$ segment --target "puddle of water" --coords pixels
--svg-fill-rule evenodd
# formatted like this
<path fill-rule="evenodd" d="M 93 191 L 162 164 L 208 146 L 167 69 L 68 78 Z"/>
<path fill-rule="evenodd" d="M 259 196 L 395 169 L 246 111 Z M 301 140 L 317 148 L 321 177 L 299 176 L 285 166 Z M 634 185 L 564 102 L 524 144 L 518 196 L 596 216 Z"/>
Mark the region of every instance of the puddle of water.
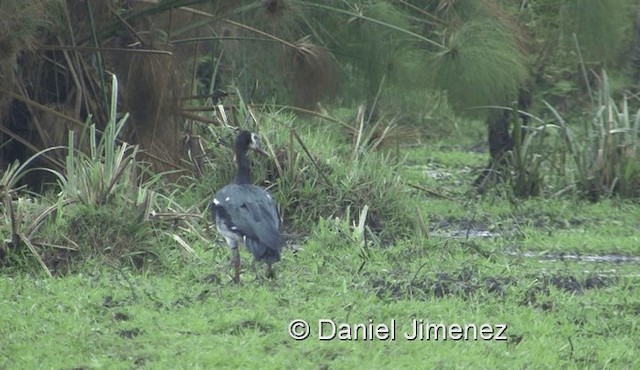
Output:
<path fill-rule="evenodd" d="M 544 253 L 528 251 L 522 251 L 506 250 L 505 254 L 515 257 L 537 258 L 541 261 L 552 262 L 564 261 L 575 262 L 598 263 L 604 262 L 618 264 L 640 264 L 640 256 L 630 256 L 618 254 L 586 255 L 581 255 L 574 253 Z M 468 230 L 455 230 L 450 232 L 434 232 L 433 235 L 445 237 L 460 238 L 489 238 L 502 236 L 498 233 L 485 230 L 470 229 Z"/>
<path fill-rule="evenodd" d="M 514 257 L 537 258 L 539 262 L 556 262 L 565 261 L 577 263 L 609 263 L 618 265 L 627 264 L 640 264 L 640 257 L 636 256 L 628 256 L 617 254 L 587 255 L 552 253 L 543 253 L 527 251 L 525 252 L 506 250 L 506 254 Z M 617 269 L 607 270 L 601 270 L 601 266 L 596 269 L 598 270 L 588 269 L 583 270 L 583 273 L 591 274 L 601 278 L 615 277 L 634 278 L 640 278 L 640 273 L 628 273 L 621 275 Z M 543 272 L 547 272 L 546 269 L 542 269 Z M 553 271 L 548 272 L 553 274 Z"/>
<path fill-rule="evenodd" d="M 462 238 L 484 238 L 499 237 L 500 234 L 485 230 L 476 230 L 470 229 L 472 230 L 455 230 L 450 232 L 446 232 L 438 231 L 432 233 L 432 235 L 443 237 Z"/>
<path fill-rule="evenodd" d="M 625 263 L 640 263 L 640 257 L 636 256 L 628 256 L 616 254 L 592 255 L 581 255 L 569 253 L 560 253 L 556 254 L 552 253 L 547 253 L 543 254 L 536 252 L 527 252 L 511 251 L 507 250 L 505 253 L 511 256 L 518 257 L 538 258 L 542 261 L 560 261 L 583 262 L 588 262 L 593 263 L 604 262 L 620 264 Z"/>
<path fill-rule="evenodd" d="M 409 168 L 415 170 L 423 172 L 425 176 L 432 178 L 436 180 L 441 180 L 450 178 L 454 175 L 450 172 L 444 171 L 440 169 L 425 165 L 415 165 L 413 166 L 409 166 Z"/>
<path fill-rule="evenodd" d="M 436 170 L 424 170 L 425 175 L 436 180 L 440 180 L 450 178 L 452 175 L 450 173 L 442 171 Z"/>
<path fill-rule="evenodd" d="M 589 274 L 594 277 L 606 278 L 617 277 L 627 277 L 636 278 L 640 277 L 640 273 L 634 274 L 635 273 L 621 275 L 620 271 L 615 269 L 601 270 L 590 270 L 584 269 L 586 270 L 582 270 L 582 273 Z M 548 270 L 543 268 L 539 270 L 539 272 L 548 276 L 553 276 L 559 272 L 556 270 Z"/>
<path fill-rule="evenodd" d="M 500 236 L 500 234 L 491 232 L 486 230 L 459 230 L 451 233 L 452 238 L 453 237 L 462 238 L 470 237 L 468 238 L 485 238 L 496 237 Z"/>

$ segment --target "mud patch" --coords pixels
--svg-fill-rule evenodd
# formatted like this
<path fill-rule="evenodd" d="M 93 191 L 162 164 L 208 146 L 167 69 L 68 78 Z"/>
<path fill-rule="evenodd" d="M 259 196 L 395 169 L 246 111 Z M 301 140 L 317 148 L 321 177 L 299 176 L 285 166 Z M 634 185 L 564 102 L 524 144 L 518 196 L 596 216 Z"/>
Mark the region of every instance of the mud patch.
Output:
<path fill-rule="evenodd" d="M 263 333 L 269 333 L 275 330 L 271 325 L 266 324 L 253 320 L 246 320 L 232 326 L 228 332 L 232 335 L 240 335 L 247 331 L 251 331 Z"/>
<path fill-rule="evenodd" d="M 381 299 L 390 299 L 394 300 L 440 298 L 451 296 L 469 297 L 479 291 L 484 291 L 502 296 L 505 292 L 505 288 L 516 283 L 514 279 L 507 277 L 494 276 L 488 277 L 480 277 L 473 269 L 464 268 L 455 273 L 442 272 L 436 273 L 434 277 L 423 276 L 417 277 L 412 277 L 408 274 L 400 272 L 393 273 L 382 276 L 371 276 L 368 281 L 376 293 L 377 297 Z"/>
<path fill-rule="evenodd" d="M 566 230 L 578 227 L 583 227 L 588 224 L 597 224 L 602 221 L 575 217 L 565 218 L 561 215 L 551 213 L 532 210 L 529 212 L 525 212 L 526 216 L 501 217 L 497 219 L 492 219 L 482 216 L 475 218 L 448 219 L 444 220 L 430 219 L 430 232 L 434 235 L 457 238 L 482 238 L 505 237 L 520 235 L 522 226 L 525 226 L 548 230 Z"/>
<path fill-rule="evenodd" d="M 116 321 L 128 321 L 130 320 L 130 316 L 128 314 L 121 312 L 117 312 L 113 314 L 113 320 Z"/>
<path fill-rule="evenodd" d="M 143 332 L 138 328 L 133 328 L 131 329 L 123 330 L 119 332 L 119 336 L 126 339 L 132 339 L 140 335 Z"/>
<path fill-rule="evenodd" d="M 395 300 L 424 299 L 455 297 L 469 298 L 479 293 L 487 293 L 501 297 L 505 295 L 509 287 L 517 287 L 521 282 L 515 278 L 503 276 L 481 276 L 471 268 L 463 268 L 456 272 L 439 272 L 432 276 L 424 276 L 416 277 L 406 272 L 394 272 L 383 275 L 371 275 L 367 276 L 370 287 L 374 290 L 378 298 Z M 531 280 L 537 282 L 525 291 L 524 297 L 521 303 L 527 305 L 532 304 L 547 310 L 553 309 L 553 302 L 541 301 L 537 298 L 541 295 L 548 296 L 551 287 L 573 294 L 580 294 L 587 290 L 607 287 L 619 282 L 619 278 L 592 274 L 582 278 L 566 274 L 555 274 L 551 275 L 531 275 L 523 277 L 523 285 L 527 286 L 531 285 Z"/>

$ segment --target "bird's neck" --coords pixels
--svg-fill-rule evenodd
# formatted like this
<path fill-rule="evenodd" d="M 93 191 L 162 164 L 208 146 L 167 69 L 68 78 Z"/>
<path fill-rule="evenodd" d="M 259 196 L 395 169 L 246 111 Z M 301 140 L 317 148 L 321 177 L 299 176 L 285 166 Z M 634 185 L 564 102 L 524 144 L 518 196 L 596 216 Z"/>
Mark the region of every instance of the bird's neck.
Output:
<path fill-rule="evenodd" d="M 241 152 L 236 154 L 237 172 L 234 182 L 237 184 L 251 184 L 250 164 L 248 159 L 245 153 Z"/>

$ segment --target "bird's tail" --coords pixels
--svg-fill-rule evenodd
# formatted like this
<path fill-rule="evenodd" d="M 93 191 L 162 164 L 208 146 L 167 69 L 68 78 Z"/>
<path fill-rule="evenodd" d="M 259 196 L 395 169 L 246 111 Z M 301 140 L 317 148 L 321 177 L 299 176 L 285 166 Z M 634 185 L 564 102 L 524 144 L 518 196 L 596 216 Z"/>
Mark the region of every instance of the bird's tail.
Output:
<path fill-rule="evenodd" d="M 268 263 L 272 263 L 280 261 L 281 256 L 282 240 L 278 234 L 277 237 L 273 237 L 271 241 L 261 242 L 253 239 L 247 238 L 246 243 L 247 248 L 253 253 L 255 259 L 260 261 L 264 261 Z"/>

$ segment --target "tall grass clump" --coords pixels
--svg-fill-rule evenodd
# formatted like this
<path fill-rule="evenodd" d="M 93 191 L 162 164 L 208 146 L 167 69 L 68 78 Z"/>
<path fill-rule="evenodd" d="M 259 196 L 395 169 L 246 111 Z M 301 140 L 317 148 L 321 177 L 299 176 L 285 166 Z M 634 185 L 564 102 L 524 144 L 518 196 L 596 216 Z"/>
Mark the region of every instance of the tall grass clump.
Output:
<path fill-rule="evenodd" d="M 575 184 L 580 193 L 589 199 L 593 200 L 614 195 L 631 198 L 640 196 L 640 139 L 639 135 L 640 123 L 640 110 L 632 111 L 629 98 L 625 95 L 618 104 L 614 99 L 609 84 L 607 74 L 603 72 L 597 103 L 592 108 L 591 120 L 583 120 L 582 133 L 576 134 L 575 130 L 552 106 L 544 102 L 551 111 L 557 123 L 562 127 L 564 142 L 573 162 Z"/>
<path fill-rule="evenodd" d="M 152 253 L 153 229 L 148 221 L 152 204 L 156 194 L 151 188 L 159 176 L 150 176 L 144 163 L 138 160 L 138 147 L 118 140 L 129 116 L 125 114 L 121 119 L 117 121 L 118 83 L 116 76 L 112 74 L 109 119 L 103 133 L 99 136 L 94 124 L 89 125 L 88 134 L 76 140 L 74 131 L 70 131 L 64 173 L 58 176 L 62 197 L 78 200 L 79 206 L 73 211 L 66 228 L 70 240 L 77 245 L 80 252 L 89 252 L 87 256 L 104 256 L 116 259 L 125 258 L 138 267 L 143 261 L 142 256 Z M 86 152 L 75 147 L 76 143 L 87 139 Z"/>
<path fill-rule="evenodd" d="M 544 153 L 546 146 L 544 141 L 548 127 L 554 127 L 553 125 L 543 124 L 536 126 L 531 125 L 523 126 L 518 113 L 515 109 L 512 115 L 514 148 L 504 154 L 510 166 L 509 180 L 515 196 L 522 197 L 538 196 L 542 193 L 545 179 L 544 180 L 545 161 L 548 157 Z"/>
<path fill-rule="evenodd" d="M 291 172 L 286 170 L 283 177 L 276 182 L 276 197 L 280 200 L 289 219 L 294 227 L 308 233 L 321 218 L 340 219 L 350 219 L 355 216 L 366 206 L 369 210 L 366 222 L 372 232 L 381 236 L 393 238 L 405 235 L 414 220 L 409 216 L 414 214 L 410 209 L 407 189 L 394 171 L 394 167 L 374 154 L 369 154 L 360 157 L 351 167 L 348 159 L 337 157 L 325 158 L 319 167 L 315 167 L 309 160 L 299 160 Z M 319 171 L 324 171 L 326 179 L 319 175 Z"/>
<path fill-rule="evenodd" d="M 272 155 L 270 160 L 253 157 L 252 175 L 256 183 L 269 187 L 281 208 L 286 230 L 298 234 L 308 234 L 317 226 L 321 219 L 348 220 L 354 225 L 359 223 L 358 215 L 367 208 L 365 227 L 374 235 L 386 241 L 405 236 L 414 226 L 412 202 L 409 191 L 396 172 L 398 164 L 382 153 L 373 149 L 369 143 L 361 141 L 356 149 L 341 127 L 327 122 L 316 122 L 312 125 L 307 125 L 295 117 L 278 112 L 259 115 L 261 136 L 266 147 Z M 210 169 L 217 169 L 213 176 L 229 177 L 226 165 L 213 163 Z M 226 162 L 231 163 L 232 154 L 228 152 Z M 221 186 L 220 181 L 211 181 Z"/>
<path fill-rule="evenodd" d="M 10 220 L 13 250 L 20 252 L 19 246 L 25 245 L 33 256 L 48 274 L 69 272 L 79 266 L 76 262 L 82 262 L 95 259 L 141 267 L 148 261 L 159 256 L 157 243 L 161 241 L 162 234 L 153 222 L 151 211 L 159 206 L 157 189 L 160 176 L 151 174 L 146 164 L 140 161 L 138 147 L 119 139 L 128 117 L 128 113 L 117 121 L 118 83 L 116 76 L 112 74 L 109 119 L 103 133 L 99 132 L 92 123 L 79 135 L 70 130 L 67 147 L 56 147 L 43 151 L 39 155 L 51 150 L 66 149 L 66 157 L 62 169 L 39 168 L 56 176 L 58 188 L 57 194 L 31 195 L 30 202 L 14 202 L 11 198 L 19 189 L 4 192 L 4 217 Z M 28 162 L 19 167 L 12 165 L 6 170 L 2 177 L 8 188 L 15 188 L 16 181 L 25 173 Z M 20 253 L 15 253 L 14 262 L 20 263 Z M 32 202 L 39 206 L 29 206 Z"/>
<path fill-rule="evenodd" d="M 132 194 L 148 197 L 151 193 L 139 183 L 141 172 L 144 168 L 137 159 L 138 147 L 124 142 L 118 143 L 118 139 L 124 127 L 129 115 L 125 114 L 120 120 L 116 121 L 117 91 L 118 86 L 115 74 L 112 79 L 112 92 L 109 120 L 103 133 L 99 138 L 95 124 L 89 125 L 87 137 L 82 137 L 79 141 L 88 140 L 88 153 L 81 151 L 76 145 L 75 131 L 69 131 L 68 148 L 63 176 L 58 176 L 63 194 L 67 197 L 72 198 L 77 197 L 85 206 L 98 207 L 118 198 L 135 203 L 144 199 L 132 198 Z"/>

